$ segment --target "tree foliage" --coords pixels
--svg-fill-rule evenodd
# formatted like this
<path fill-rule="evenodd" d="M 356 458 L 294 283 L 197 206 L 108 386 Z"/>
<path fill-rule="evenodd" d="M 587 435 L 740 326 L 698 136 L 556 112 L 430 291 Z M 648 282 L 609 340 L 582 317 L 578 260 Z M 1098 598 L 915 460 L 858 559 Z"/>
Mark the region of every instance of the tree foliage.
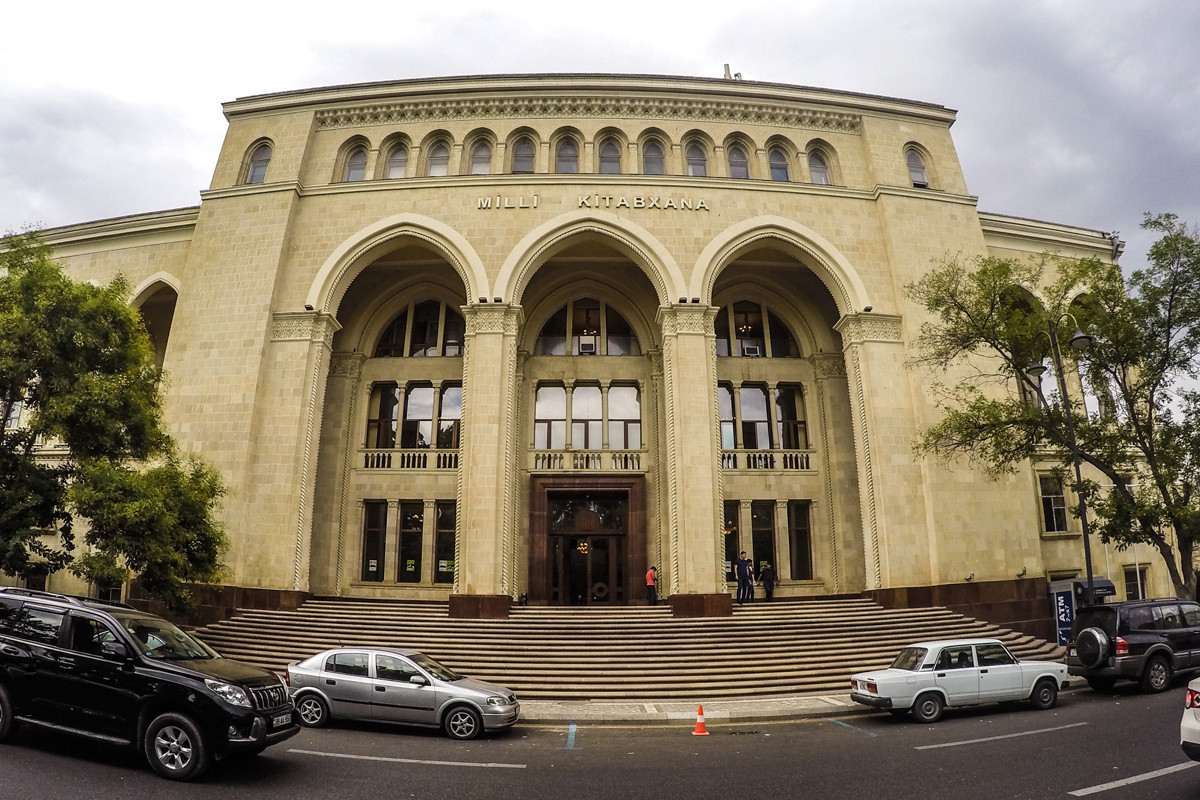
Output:
<path fill-rule="evenodd" d="M 51 259 L 49 248 L 31 233 L 0 240 L 0 421 L 22 408 L 21 424 L 0 430 L 0 571 L 20 577 L 38 569 L 68 570 L 93 583 L 120 582 L 133 575 L 174 610 L 186 610 L 192 602 L 187 584 L 216 579 L 227 539 L 215 519 L 216 504 L 225 491 L 216 471 L 195 457 L 182 460 L 162 423 L 160 380 L 153 347 L 138 312 L 128 304 L 129 285 L 120 277 L 103 287 L 71 281 Z M 73 519 L 86 520 L 86 551 L 78 554 Z"/>
<path fill-rule="evenodd" d="M 1142 226 L 1161 235 L 1149 252 L 1147 266 L 1124 279 L 1117 265 L 1047 255 L 1028 261 L 982 257 L 967 263 L 950 258 L 906 290 L 931 316 L 917 340 L 915 362 L 942 371 L 954 366 L 960 381 L 934 386 L 943 417 L 921 435 L 916 448 L 948 460 L 962 456 L 994 475 L 1012 471 L 1031 460 L 1059 465 L 1060 475 L 1072 461 L 1070 426 L 1072 422 L 1079 458 L 1104 477 L 1076 486 L 1096 518 L 1095 533 L 1121 550 L 1139 542 L 1153 546 L 1164 559 L 1177 594 L 1196 592 L 1195 550 L 1200 536 L 1200 500 L 1197 496 L 1200 444 L 1200 394 L 1195 390 L 1200 352 L 1200 234 L 1171 214 L 1146 216 Z M 1044 382 L 1030 376 L 1029 364 L 1050 357 L 1052 332 L 1060 345 L 1068 396 L 1065 405 L 1053 370 Z M 1067 343 L 1077 326 L 1094 338 L 1085 353 L 1075 352 Z"/>

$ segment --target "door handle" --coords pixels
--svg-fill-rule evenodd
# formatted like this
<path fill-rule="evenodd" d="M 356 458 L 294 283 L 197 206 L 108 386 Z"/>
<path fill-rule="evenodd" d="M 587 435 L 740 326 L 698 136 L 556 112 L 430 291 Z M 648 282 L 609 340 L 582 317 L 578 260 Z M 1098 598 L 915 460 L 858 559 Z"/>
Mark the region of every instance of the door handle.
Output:
<path fill-rule="evenodd" d="M 386 691 L 386 687 L 382 686 L 375 686 L 375 691 L 380 692 L 384 692 Z"/>
<path fill-rule="evenodd" d="M 985 674 L 989 671 L 986 669 L 981 669 L 980 672 L 980 674 Z"/>
<path fill-rule="evenodd" d="M 21 654 L 21 652 L 18 648 L 6 645 L 7 646 L 0 647 L 0 651 L 7 655 L 13 656 L 17 656 Z"/>
<path fill-rule="evenodd" d="M 325 682 L 328 685 L 336 685 L 336 680 L 330 679 L 326 679 Z"/>

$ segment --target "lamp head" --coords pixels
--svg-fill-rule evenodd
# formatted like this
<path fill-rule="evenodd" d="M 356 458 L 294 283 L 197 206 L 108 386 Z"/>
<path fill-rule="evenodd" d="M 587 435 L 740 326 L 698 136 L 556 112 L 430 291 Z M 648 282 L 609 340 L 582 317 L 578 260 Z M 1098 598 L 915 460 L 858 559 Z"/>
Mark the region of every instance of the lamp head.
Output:
<path fill-rule="evenodd" d="M 1025 371 L 1027 375 L 1036 380 L 1040 379 L 1044 375 L 1048 368 L 1043 362 L 1043 361 L 1039 359 L 1030 363 L 1026 368 Z"/>
<path fill-rule="evenodd" d="M 1084 333 L 1078 326 L 1069 341 L 1070 345 L 1077 350 L 1084 351 L 1093 343 L 1093 337 Z"/>

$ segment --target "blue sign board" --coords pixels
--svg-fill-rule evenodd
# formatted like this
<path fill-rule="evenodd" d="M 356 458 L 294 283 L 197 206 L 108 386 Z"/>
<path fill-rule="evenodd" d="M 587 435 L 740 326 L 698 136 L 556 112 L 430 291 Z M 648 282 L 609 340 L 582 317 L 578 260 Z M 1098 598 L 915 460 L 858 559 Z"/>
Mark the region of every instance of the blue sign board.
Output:
<path fill-rule="evenodd" d="M 1062 647 L 1067 645 L 1074 617 L 1074 597 L 1070 588 L 1055 591 L 1053 594 L 1057 629 L 1058 633 L 1058 642 Z"/>

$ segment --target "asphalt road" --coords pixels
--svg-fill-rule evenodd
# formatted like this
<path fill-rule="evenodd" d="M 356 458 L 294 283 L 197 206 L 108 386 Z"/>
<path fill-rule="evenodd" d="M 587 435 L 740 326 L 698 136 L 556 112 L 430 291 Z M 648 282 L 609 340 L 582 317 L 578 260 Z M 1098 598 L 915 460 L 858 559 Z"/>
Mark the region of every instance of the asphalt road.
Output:
<path fill-rule="evenodd" d="M 22 729 L 9 745 L 0 746 L 0 789 L 5 797 L 146 800 L 164 798 L 251 798 L 299 800 L 376 797 L 438 799 L 663 798 L 897 798 L 929 800 L 1012 798 L 1200 798 L 1200 773 L 1177 747 L 1184 683 L 1150 697 L 1126 689 L 1105 697 L 1086 690 L 1064 694 L 1057 709 L 1039 712 L 1018 704 L 948 712 L 942 722 L 927 726 L 881 714 L 789 721 L 707 725 L 710 736 L 692 736 L 693 726 L 609 727 L 592 724 L 518 727 L 508 733 L 460 744 L 429 731 L 356 724 L 307 731 L 255 758 L 218 763 L 201 784 L 174 784 L 159 779 L 133 754 Z"/>

